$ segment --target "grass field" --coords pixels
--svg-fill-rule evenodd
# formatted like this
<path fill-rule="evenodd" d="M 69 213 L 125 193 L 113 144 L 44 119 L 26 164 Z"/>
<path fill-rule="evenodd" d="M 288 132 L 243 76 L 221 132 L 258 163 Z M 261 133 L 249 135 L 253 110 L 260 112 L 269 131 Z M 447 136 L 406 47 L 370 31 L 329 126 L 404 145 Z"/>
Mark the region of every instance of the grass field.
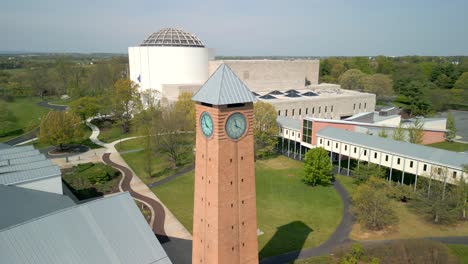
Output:
<path fill-rule="evenodd" d="M 460 264 L 461 263 L 468 263 L 468 245 L 460 245 L 451 244 L 447 245 L 451 252 L 453 254 L 456 256 Z"/>
<path fill-rule="evenodd" d="M 174 168 L 167 155 L 163 153 L 154 153 L 150 156 L 144 149 L 144 145 L 140 139 L 134 139 L 121 142 L 123 143 L 116 144 L 116 148 L 119 152 L 135 150 L 137 152 L 121 153 L 122 157 L 132 169 L 145 184 L 150 184 L 161 180 L 187 167 L 192 165 L 193 157 L 188 158 L 183 164 L 176 168 Z M 148 164 L 151 164 L 151 176 L 148 172 Z"/>
<path fill-rule="evenodd" d="M 69 106 L 70 104 L 73 100 L 71 99 L 67 99 L 53 98 L 55 99 L 51 99 L 47 102 L 49 102 L 49 104 L 54 105 L 64 105 Z"/>
<path fill-rule="evenodd" d="M 49 109 L 37 105 L 42 99 L 35 97 L 18 97 L 12 102 L 8 102 L 0 101 L 1 104 L 6 104 L 7 108 L 13 113 L 16 118 L 15 125 L 11 127 L 10 132 L 8 136 L 0 137 L 0 142 L 2 142 L 16 137 L 31 130 L 39 125 L 41 117 L 49 112 Z"/>
<path fill-rule="evenodd" d="M 431 147 L 438 148 L 452 151 L 461 152 L 468 151 L 468 144 L 456 142 L 439 142 L 441 143 L 437 143 L 426 145 Z"/>
<path fill-rule="evenodd" d="M 105 143 L 110 143 L 112 142 L 123 138 L 137 136 L 137 134 L 132 125 L 129 133 L 124 133 L 121 125 L 115 122 L 113 123 L 109 126 L 103 126 L 103 122 L 96 122 L 94 119 L 93 124 L 94 124 L 98 126 L 100 130 L 100 135 L 99 133 L 98 139 Z"/>
<path fill-rule="evenodd" d="M 103 195 L 119 191 L 118 186 L 120 179 L 120 172 L 108 165 L 101 163 L 86 163 L 75 166 L 73 168 L 64 171 L 63 176 L 64 181 L 73 193 L 79 200 L 83 200 L 96 197 L 103 196 Z M 100 183 L 93 183 L 92 179 L 96 177 L 106 177 L 107 174 L 109 179 Z"/>
<path fill-rule="evenodd" d="M 256 167 L 257 215 L 259 228 L 264 234 L 259 237 L 259 249 L 261 258 L 304 248 L 308 248 L 317 246 L 326 240 L 334 231 L 341 220 L 343 206 L 339 196 L 333 187 L 310 187 L 301 182 L 304 164 L 282 156 L 267 160 L 257 160 Z M 156 194 L 187 229 L 192 231 L 193 199 L 193 181 L 194 173 L 191 172 L 163 185 L 153 188 Z"/>
<path fill-rule="evenodd" d="M 395 211 L 399 219 L 398 225 L 383 231 L 373 232 L 366 230 L 356 223 L 353 227 L 350 238 L 357 240 L 379 240 L 390 239 L 413 238 L 448 236 L 462 236 L 468 234 L 468 222 L 460 223 L 454 226 L 435 225 L 427 221 L 421 216 L 413 212 L 408 206 L 408 204 L 395 201 L 396 200 L 391 200 L 392 207 Z M 353 178 L 345 176 L 337 176 L 337 178 L 351 195 L 356 190 L 357 185 L 353 183 Z"/>

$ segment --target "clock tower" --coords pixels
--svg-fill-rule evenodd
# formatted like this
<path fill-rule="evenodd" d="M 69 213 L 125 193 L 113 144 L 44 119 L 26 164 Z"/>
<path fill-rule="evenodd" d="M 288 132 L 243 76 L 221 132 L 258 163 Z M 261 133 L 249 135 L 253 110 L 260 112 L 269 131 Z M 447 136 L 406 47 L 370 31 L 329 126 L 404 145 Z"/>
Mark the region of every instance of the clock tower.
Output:
<path fill-rule="evenodd" d="M 193 231 L 192 263 L 258 263 L 258 254 L 255 179 L 253 125 L 253 103 L 256 99 L 251 92 L 229 67 L 222 64 L 192 98 L 196 103 L 197 126 L 196 131 L 196 152 Z"/>

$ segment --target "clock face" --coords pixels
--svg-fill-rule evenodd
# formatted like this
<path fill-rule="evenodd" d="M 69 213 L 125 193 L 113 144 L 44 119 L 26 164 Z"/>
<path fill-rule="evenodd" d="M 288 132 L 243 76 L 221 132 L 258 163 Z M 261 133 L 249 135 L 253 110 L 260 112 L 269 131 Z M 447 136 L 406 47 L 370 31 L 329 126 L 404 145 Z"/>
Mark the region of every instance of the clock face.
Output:
<path fill-rule="evenodd" d="M 228 136 L 233 139 L 239 139 L 245 133 L 247 125 L 246 123 L 246 119 L 244 115 L 240 113 L 233 113 L 227 120 L 225 128 Z"/>
<path fill-rule="evenodd" d="M 207 112 L 203 112 L 200 119 L 200 124 L 202 132 L 205 135 L 203 136 L 210 137 L 213 133 L 213 122 L 211 117 L 209 113 Z"/>

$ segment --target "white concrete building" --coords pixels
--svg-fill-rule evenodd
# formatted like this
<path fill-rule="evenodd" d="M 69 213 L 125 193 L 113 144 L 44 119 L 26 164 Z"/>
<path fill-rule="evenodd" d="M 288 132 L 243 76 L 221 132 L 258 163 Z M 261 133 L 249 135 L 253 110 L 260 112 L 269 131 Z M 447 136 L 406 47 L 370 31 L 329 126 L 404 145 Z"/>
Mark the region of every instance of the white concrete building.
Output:
<path fill-rule="evenodd" d="M 214 51 L 208 48 L 194 35 L 179 29 L 170 28 L 166 28 L 152 34 L 138 46 L 128 48 L 129 57 L 130 79 L 140 86 L 140 92 L 147 95 L 143 99 L 144 103 L 150 93 L 155 99 L 160 99 L 163 94 L 173 94 L 178 95 L 178 93 L 170 90 L 178 90 L 180 86 L 187 86 L 194 85 L 199 88 L 208 78 L 208 62 L 214 59 Z"/>

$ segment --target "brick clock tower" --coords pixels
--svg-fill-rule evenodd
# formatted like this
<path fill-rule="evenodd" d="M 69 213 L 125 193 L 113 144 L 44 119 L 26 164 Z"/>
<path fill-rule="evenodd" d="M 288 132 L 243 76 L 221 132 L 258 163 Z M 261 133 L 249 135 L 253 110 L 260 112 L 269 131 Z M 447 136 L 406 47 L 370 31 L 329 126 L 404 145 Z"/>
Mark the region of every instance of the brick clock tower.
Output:
<path fill-rule="evenodd" d="M 192 264 L 204 263 L 258 263 L 258 253 L 257 230 L 253 130 L 253 103 L 256 99 L 248 88 L 232 71 L 229 67 L 223 64 L 216 71 L 192 98 L 196 103 L 197 124 L 196 129 L 196 151 L 193 234 Z"/>

